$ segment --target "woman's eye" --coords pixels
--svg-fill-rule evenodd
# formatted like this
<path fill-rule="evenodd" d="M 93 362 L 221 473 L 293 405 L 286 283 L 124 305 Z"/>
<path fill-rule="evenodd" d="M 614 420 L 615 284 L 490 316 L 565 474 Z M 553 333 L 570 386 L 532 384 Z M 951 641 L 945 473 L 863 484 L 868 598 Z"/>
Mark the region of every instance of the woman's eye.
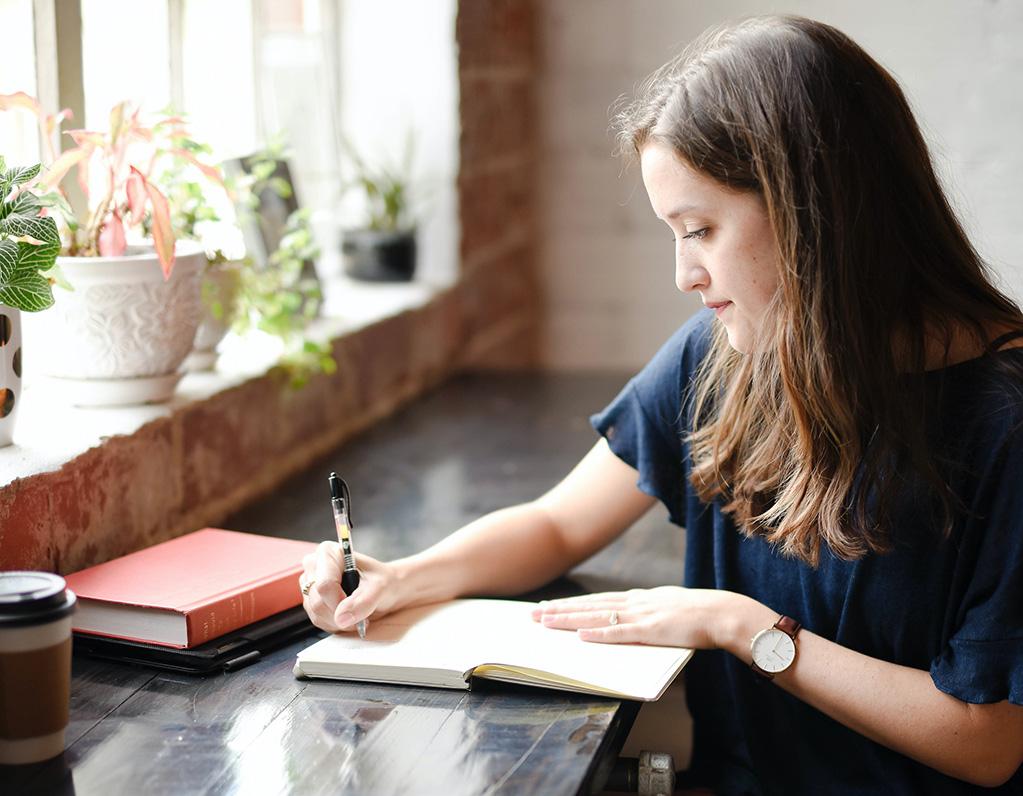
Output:
<path fill-rule="evenodd" d="M 684 235 L 682 239 L 701 239 L 705 237 L 709 230 L 709 228 L 700 228 L 702 229 L 695 230 Z"/>

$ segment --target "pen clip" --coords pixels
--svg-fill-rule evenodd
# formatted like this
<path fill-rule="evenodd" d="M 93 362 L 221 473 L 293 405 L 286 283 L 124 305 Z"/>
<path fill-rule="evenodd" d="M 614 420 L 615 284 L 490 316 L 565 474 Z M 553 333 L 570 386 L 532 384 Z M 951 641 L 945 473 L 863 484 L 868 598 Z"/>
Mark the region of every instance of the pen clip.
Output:
<path fill-rule="evenodd" d="M 339 501 L 341 515 L 350 529 L 352 527 L 351 510 L 351 501 L 350 492 L 347 484 L 342 477 L 337 476 L 336 472 L 331 472 L 329 479 L 331 489 L 332 501 Z M 334 506 L 336 512 L 338 507 Z"/>
<path fill-rule="evenodd" d="M 350 492 L 347 484 L 344 479 L 339 477 L 340 484 L 342 492 L 345 516 L 350 529 L 353 527 Z"/>

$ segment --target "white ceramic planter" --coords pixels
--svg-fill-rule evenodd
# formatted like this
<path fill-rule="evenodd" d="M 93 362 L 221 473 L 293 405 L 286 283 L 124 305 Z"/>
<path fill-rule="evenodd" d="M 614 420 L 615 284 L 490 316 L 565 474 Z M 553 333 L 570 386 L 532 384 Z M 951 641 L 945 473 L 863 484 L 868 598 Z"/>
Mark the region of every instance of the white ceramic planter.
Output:
<path fill-rule="evenodd" d="M 181 366 L 192 347 L 201 312 L 200 280 L 207 259 L 198 244 L 178 242 L 176 260 L 170 280 L 165 281 L 156 255 L 150 247 L 130 247 L 125 256 L 106 258 L 58 257 L 59 266 L 74 290 L 70 292 L 56 288 L 54 306 L 33 320 L 31 344 L 40 361 L 40 371 L 59 384 L 62 394 L 72 403 L 82 406 L 109 406 L 168 401 L 183 373 Z"/>
<path fill-rule="evenodd" d="M 21 399 L 21 368 L 22 346 L 21 315 L 20 310 L 0 304 L 0 448 L 12 444 L 16 417 Z"/>

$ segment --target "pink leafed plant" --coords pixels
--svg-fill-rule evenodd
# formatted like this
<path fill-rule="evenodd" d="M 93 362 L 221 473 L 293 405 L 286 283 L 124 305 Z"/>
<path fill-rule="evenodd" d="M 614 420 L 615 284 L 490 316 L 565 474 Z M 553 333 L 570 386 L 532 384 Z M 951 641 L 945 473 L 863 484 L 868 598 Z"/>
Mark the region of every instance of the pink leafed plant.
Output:
<path fill-rule="evenodd" d="M 178 157 L 196 166 L 206 177 L 223 187 L 223 178 L 217 168 L 200 162 L 192 153 L 177 144 L 187 137 L 183 118 L 165 113 L 148 127 L 143 121 L 139 108 L 127 102 L 120 103 L 111 110 L 108 131 L 71 130 L 64 133 L 72 137 L 76 146 L 57 155 L 52 146 L 52 135 L 71 114 L 67 109 L 52 115 L 46 114 L 34 98 L 22 92 L 0 96 L 0 111 L 21 108 L 34 114 L 38 121 L 47 152 L 48 163 L 38 179 L 41 190 L 63 193 L 59 184 L 72 168 L 78 167 L 77 182 L 87 198 L 87 209 L 83 219 L 66 214 L 63 253 L 72 256 L 119 256 L 126 251 L 129 231 L 141 231 L 146 220 L 165 279 L 171 276 L 175 255 L 175 239 L 168 200 L 152 179 L 159 162 L 166 157 Z"/>

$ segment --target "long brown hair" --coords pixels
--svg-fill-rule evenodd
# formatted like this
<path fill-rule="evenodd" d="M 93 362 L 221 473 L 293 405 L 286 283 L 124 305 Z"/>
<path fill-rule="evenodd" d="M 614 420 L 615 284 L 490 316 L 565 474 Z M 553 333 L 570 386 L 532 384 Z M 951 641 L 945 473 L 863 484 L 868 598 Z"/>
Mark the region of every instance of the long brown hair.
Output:
<path fill-rule="evenodd" d="M 823 541 L 839 557 L 852 559 L 891 548 L 890 511 L 904 481 L 894 473 L 916 472 L 937 499 L 940 525 L 948 533 L 957 507 L 953 492 L 927 441 L 924 393 L 925 358 L 929 341 L 942 343 L 947 357 L 955 335 L 965 335 L 982 347 L 993 326 L 1023 327 L 1020 309 L 994 286 L 939 185 L 924 141 L 901 89 L 888 73 L 849 38 L 829 25 L 794 16 L 756 17 L 706 33 L 645 81 L 636 98 L 616 114 L 619 152 L 634 155 L 651 139 L 671 146 L 685 162 L 728 188 L 760 194 L 778 245 L 781 283 L 754 351 L 735 353 L 719 328 L 695 384 L 691 483 L 704 502 L 719 497 L 744 533 L 762 535 L 786 553 L 817 565 Z"/>

